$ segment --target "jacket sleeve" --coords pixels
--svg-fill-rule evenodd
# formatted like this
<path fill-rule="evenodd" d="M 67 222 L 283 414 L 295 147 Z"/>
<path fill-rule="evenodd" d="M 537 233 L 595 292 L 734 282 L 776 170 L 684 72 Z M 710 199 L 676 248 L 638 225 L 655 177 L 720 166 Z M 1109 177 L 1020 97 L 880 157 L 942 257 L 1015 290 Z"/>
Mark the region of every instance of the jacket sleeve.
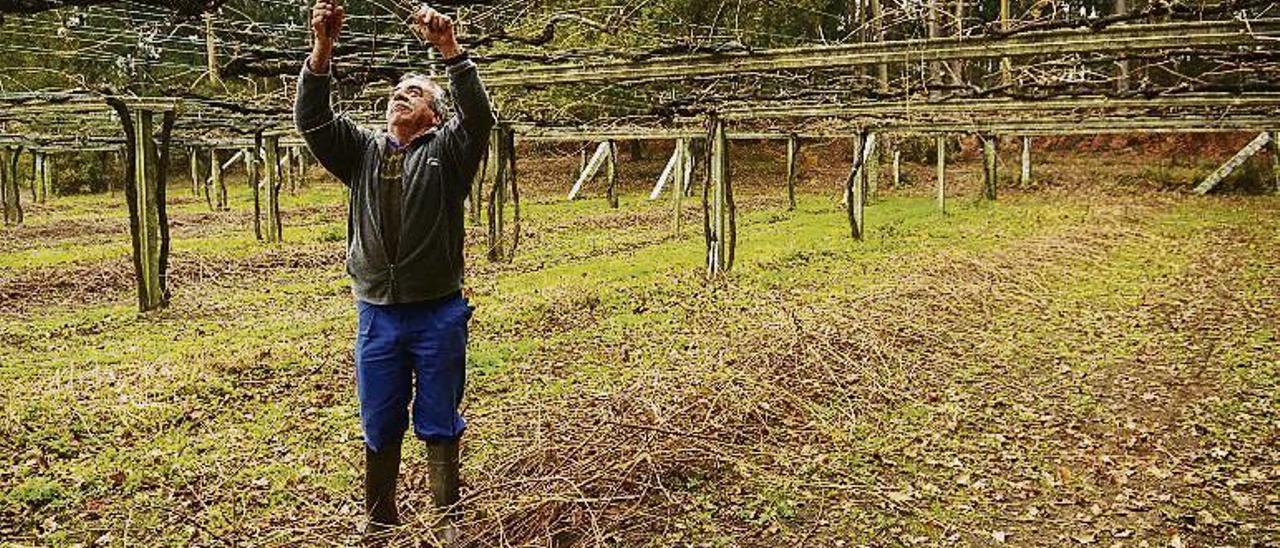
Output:
<path fill-rule="evenodd" d="M 442 129 L 445 147 L 458 168 L 462 183 L 461 194 L 467 194 L 489 144 L 490 131 L 497 123 L 488 95 L 479 77 L 477 65 L 467 57 L 448 65 L 446 72 L 448 76 L 454 105 L 454 115 Z"/>
<path fill-rule="evenodd" d="M 331 78 L 329 74 L 316 74 L 309 69 L 309 59 L 304 63 L 299 80 L 294 109 L 295 123 L 312 153 L 323 167 L 349 187 L 350 180 L 362 164 L 366 144 L 372 133 L 359 127 L 345 116 L 334 115 L 331 104 Z"/>

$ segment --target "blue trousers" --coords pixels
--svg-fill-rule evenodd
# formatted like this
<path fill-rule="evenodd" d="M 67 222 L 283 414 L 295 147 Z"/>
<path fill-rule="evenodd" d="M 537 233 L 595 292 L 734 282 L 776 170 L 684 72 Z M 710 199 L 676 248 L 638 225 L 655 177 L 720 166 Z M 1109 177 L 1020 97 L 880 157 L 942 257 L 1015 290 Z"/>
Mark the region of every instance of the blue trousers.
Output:
<path fill-rule="evenodd" d="M 410 400 L 415 436 L 426 441 L 457 440 L 467 425 L 458 410 L 463 395 L 468 324 L 473 311 L 465 298 L 459 293 L 440 300 L 418 303 L 376 305 L 357 300 L 358 332 L 356 344 L 356 377 L 362 424 L 366 444 L 376 452 L 387 444 L 402 440 L 408 426 Z"/>

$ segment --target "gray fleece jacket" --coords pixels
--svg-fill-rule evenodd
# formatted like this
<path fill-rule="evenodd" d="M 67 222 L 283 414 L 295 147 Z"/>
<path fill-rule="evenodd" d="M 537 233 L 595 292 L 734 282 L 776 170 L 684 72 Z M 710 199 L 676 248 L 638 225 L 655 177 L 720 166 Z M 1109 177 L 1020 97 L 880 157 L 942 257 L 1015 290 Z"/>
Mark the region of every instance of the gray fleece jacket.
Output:
<path fill-rule="evenodd" d="M 331 76 L 312 73 L 305 62 L 299 81 L 295 105 L 295 122 L 314 156 L 326 169 L 350 188 L 346 269 L 352 279 L 355 298 L 375 305 L 426 301 L 448 296 L 463 287 L 464 201 L 488 144 L 490 130 L 497 122 L 473 61 L 464 59 L 447 67 L 455 113 L 445 124 L 408 144 L 403 154 L 402 213 L 396 256 L 388 256 L 382 233 L 381 205 L 388 192 L 398 190 L 378 185 L 382 159 L 391 145 L 387 133 L 360 128 L 344 116 L 336 116 L 330 104 Z"/>

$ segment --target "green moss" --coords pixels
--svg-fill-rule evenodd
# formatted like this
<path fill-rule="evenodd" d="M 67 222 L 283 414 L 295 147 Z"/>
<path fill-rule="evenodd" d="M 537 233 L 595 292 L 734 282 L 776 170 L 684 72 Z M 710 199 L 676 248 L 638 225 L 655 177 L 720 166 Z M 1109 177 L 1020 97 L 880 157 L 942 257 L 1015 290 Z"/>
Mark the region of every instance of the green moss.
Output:
<path fill-rule="evenodd" d="M 25 479 L 8 493 L 9 500 L 14 502 L 32 507 L 40 507 L 57 503 L 63 500 L 65 496 L 64 489 L 55 481 L 49 478 L 40 476 L 32 476 Z"/>

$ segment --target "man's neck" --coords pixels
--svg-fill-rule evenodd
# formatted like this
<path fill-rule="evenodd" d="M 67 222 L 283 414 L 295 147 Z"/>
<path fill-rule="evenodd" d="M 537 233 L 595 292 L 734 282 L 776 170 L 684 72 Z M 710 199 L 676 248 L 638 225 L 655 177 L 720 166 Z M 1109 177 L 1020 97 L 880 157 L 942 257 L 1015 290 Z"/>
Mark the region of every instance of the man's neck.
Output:
<path fill-rule="evenodd" d="M 388 125 L 388 134 L 391 138 L 397 147 L 405 147 L 419 137 L 428 132 L 432 128 L 428 127 L 416 130 L 405 128 L 401 126 Z"/>

